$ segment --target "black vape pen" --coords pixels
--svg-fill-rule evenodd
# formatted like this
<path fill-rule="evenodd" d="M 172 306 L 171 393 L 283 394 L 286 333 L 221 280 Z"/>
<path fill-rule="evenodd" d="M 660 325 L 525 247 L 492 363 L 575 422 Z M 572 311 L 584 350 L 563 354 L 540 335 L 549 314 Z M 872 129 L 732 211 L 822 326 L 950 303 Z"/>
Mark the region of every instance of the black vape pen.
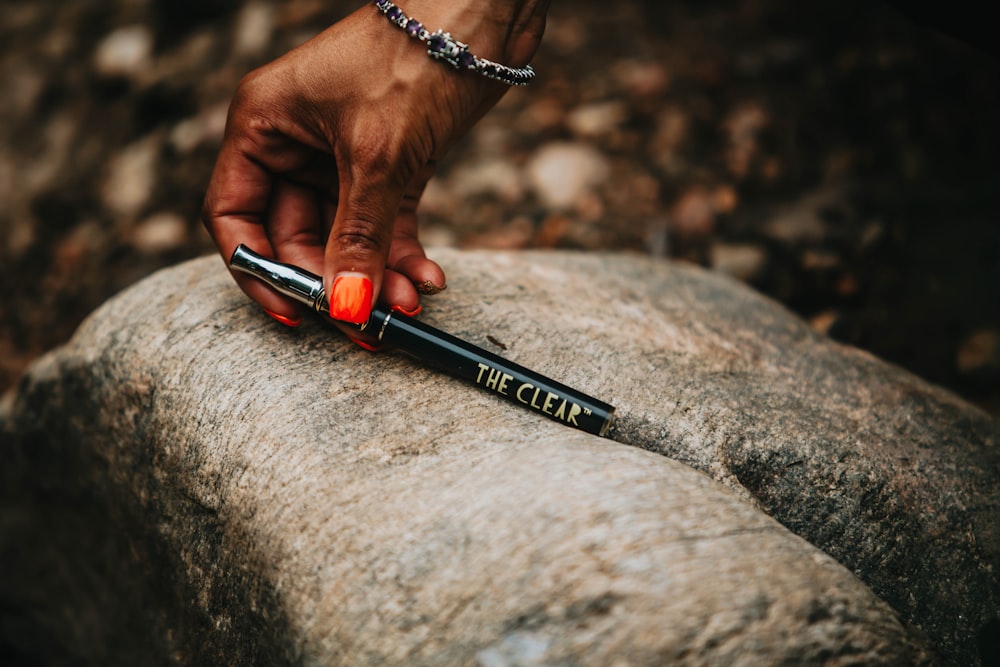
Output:
<path fill-rule="evenodd" d="M 608 404 L 403 314 L 375 305 L 368 322 L 359 327 L 366 335 L 515 403 L 572 427 L 603 436 L 610 426 L 615 408 Z M 240 245 L 233 254 L 229 264 L 231 269 L 252 275 L 268 284 L 277 291 L 302 303 L 328 318 L 329 307 L 321 277 L 297 267 L 267 259 Z"/>

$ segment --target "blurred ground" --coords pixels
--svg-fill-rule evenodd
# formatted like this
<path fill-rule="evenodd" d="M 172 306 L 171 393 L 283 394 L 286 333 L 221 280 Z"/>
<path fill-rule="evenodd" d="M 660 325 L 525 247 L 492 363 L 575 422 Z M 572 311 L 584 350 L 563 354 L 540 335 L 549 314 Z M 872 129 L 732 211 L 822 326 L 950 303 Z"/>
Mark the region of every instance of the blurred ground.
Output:
<path fill-rule="evenodd" d="M 1000 243 L 997 150 L 1000 145 L 1000 65 L 995 58 L 912 22 L 885 5 L 858 1 L 805 3 L 752 0 L 689 2 L 579 0 L 554 3 L 533 86 L 512 91 L 443 164 L 422 206 L 425 241 L 464 247 L 610 249 L 680 258 L 728 272 L 776 298 L 837 339 L 871 350 L 1000 414 Z M 118 0 L 6 0 L 0 7 L 0 392 L 9 387 L 32 358 L 67 339 L 82 318 L 111 294 L 160 267 L 213 250 L 197 215 L 221 135 L 227 103 L 241 74 L 301 42 L 361 3 L 308 0 Z"/>

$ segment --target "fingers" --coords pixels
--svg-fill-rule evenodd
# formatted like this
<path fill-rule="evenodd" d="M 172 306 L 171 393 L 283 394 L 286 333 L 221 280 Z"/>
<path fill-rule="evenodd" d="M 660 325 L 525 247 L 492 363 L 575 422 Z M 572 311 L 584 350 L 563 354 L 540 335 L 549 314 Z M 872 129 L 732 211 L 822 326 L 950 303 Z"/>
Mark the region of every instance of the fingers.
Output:
<path fill-rule="evenodd" d="M 393 262 L 407 255 L 424 255 L 416 240 L 415 201 L 425 182 L 430 143 L 397 128 L 373 125 L 370 120 L 358 123 L 344 133 L 337 154 L 340 182 L 337 210 L 327 243 L 324 273 L 332 318 L 358 324 L 367 322 L 373 304 L 382 290 L 391 248 L 396 248 L 396 226 L 410 224 L 410 230 L 402 238 L 412 240 L 401 246 L 402 255 L 393 256 Z M 397 300 L 411 310 L 420 302 L 414 290 L 393 277 L 386 283 L 390 291 L 382 296 L 391 303 Z M 408 224 L 400 214 L 405 206 L 412 219 Z"/>
<path fill-rule="evenodd" d="M 388 267 L 405 278 L 405 290 L 384 293 L 384 300 L 392 304 L 401 304 L 411 299 L 419 301 L 417 294 L 432 294 L 442 291 L 446 285 L 445 273 L 437 263 L 427 258 L 425 251 L 417 236 L 417 218 L 413 212 L 401 212 L 397 218 L 388 259 Z"/>
<path fill-rule="evenodd" d="M 279 179 L 274 186 L 267 230 L 278 260 L 295 265 L 317 274 L 323 274 L 325 247 L 329 227 L 323 220 L 335 217 L 336 204 L 320 194 L 315 188 Z M 382 283 L 394 285 L 397 280 L 407 283 L 406 278 L 387 270 Z M 353 327 L 338 327 L 353 340 L 365 346 L 357 337 L 357 331 Z M 279 314 L 271 312 L 272 317 L 281 321 Z"/>
<path fill-rule="evenodd" d="M 322 223 L 323 208 L 315 190 L 281 179 L 275 179 L 266 229 L 277 260 L 298 266 L 316 274 L 322 273 L 325 236 Z M 270 315 L 279 321 L 285 316 L 296 323 L 284 322 L 293 326 L 301 321 L 302 306 L 291 302 L 288 309 L 269 311 Z"/>
<path fill-rule="evenodd" d="M 445 275 L 440 266 L 427 258 L 423 247 L 418 238 L 418 221 L 416 211 L 421 195 L 433 173 L 436 164 L 432 161 L 413 179 L 402 200 L 395 222 L 392 241 L 388 257 L 388 267 L 402 279 L 387 281 L 383 289 L 383 300 L 391 304 L 400 306 L 409 311 L 414 309 L 419 303 L 419 293 L 437 293 L 445 288 Z"/>
<path fill-rule="evenodd" d="M 419 296 L 413 283 L 426 284 L 436 290 L 444 286 L 444 274 L 437 264 L 427 259 L 417 237 L 416 204 L 432 169 L 428 167 L 415 177 L 404 196 L 383 185 L 388 179 L 368 176 L 375 171 L 367 171 L 360 183 L 344 178 L 341 200 L 347 202 L 342 206 L 294 173 L 284 177 L 267 168 L 266 163 L 230 146 L 221 153 L 205 202 L 204 221 L 226 260 L 240 242 L 263 254 L 329 277 L 327 289 L 337 320 L 365 322 L 378 292 L 384 288 L 384 301 L 411 313 L 419 307 Z M 277 320 L 293 326 L 302 320 L 302 307 L 245 274 L 233 274 L 243 290 Z M 324 271 L 325 254 L 337 257 L 333 274 Z"/>
<path fill-rule="evenodd" d="M 203 222 L 227 264 L 236 247 L 242 243 L 265 256 L 300 263 L 319 273 L 322 265 L 322 247 L 326 237 L 316 232 L 321 229 L 316 202 L 304 196 L 305 190 L 290 187 L 283 175 L 298 173 L 308 166 L 321 177 L 328 175 L 329 167 L 315 168 L 315 147 L 304 141 L 307 134 L 294 128 L 279 110 L 265 115 L 261 109 L 277 110 L 270 97 L 276 91 L 265 70 L 259 70 L 243 79 L 231 106 L 224 140 L 207 190 L 202 213 Z M 246 274 L 233 273 L 234 277 L 244 292 L 280 321 L 293 325 L 301 320 L 299 305 Z M 312 254 L 305 250 L 311 245 L 315 247 Z"/>
<path fill-rule="evenodd" d="M 379 180 L 370 178 L 375 170 L 364 170 L 366 178 L 362 184 L 347 184 L 347 193 L 341 201 L 350 200 L 352 196 L 369 188 L 376 201 L 355 200 L 354 204 L 345 204 L 338 211 L 330 237 L 327 256 L 328 263 L 334 251 L 342 252 L 337 258 L 328 293 L 332 295 L 330 316 L 347 321 L 367 320 L 368 315 L 363 306 L 368 295 L 363 280 L 371 279 L 371 302 L 379 300 L 408 312 L 415 312 L 420 306 L 420 293 L 436 293 L 445 288 L 445 275 L 438 264 L 428 259 L 418 239 L 416 209 L 422 192 L 433 172 L 434 163 L 430 162 L 409 180 L 409 184 L 398 201 L 392 188 L 381 185 Z M 387 223 L 375 223 L 358 212 L 380 210 Z M 345 246 L 353 253 L 347 262 L 343 251 Z M 386 226 L 391 231 L 386 249 Z"/>
<path fill-rule="evenodd" d="M 388 268 L 383 275 L 382 296 L 381 300 L 406 314 L 411 315 L 419 311 L 421 307 L 419 296 L 412 283 L 405 275 Z"/>
<path fill-rule="evenodd" d="M 275 257 L 274 249 L 266 233 L 264 224 L 267 218 L 272 181 L 270 172 L 250 157 L 240 144 L 241 140 L 229 138 L 221 150 L 207 191 L 202 213 L 203 222 L 227 264 L 237 246 L 242 243 L 259 253 L 269 257 Z M 294 323 L 298 318 L 298 308 L 292 301 L 278 294 L 256 279 L 240 273 L 231 272 L 240 288 L 267 311 Z"/>
<path fill-rule="evenodd" d="M 333 319 L 358 324 L 366 323 L 381 286 L 392 234 L 392 227 L 402 194 L 400 189 L 394 190 L 384 173 L 372 172 L 368 174 L 350 174 L 342 177 L 338 207 L 326 248 L 324 273 L 326 290 L 330 304 L 330 315 Z"/>
<path fill-rule="evenodd" d="M 267 232 L 278 260 L 298 266 L 316 274 L 321 274 L 323 269 L 324 248 L 327 234 L 322 220 L 326 209 L 317 190 L 278 178 L 273 189 L 267 225 Z"/>

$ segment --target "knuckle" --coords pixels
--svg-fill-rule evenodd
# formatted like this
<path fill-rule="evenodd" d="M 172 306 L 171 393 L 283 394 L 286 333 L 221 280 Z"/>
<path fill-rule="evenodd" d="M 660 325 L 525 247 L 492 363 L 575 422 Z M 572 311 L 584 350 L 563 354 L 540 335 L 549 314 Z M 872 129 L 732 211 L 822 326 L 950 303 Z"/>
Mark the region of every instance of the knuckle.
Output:
<path fill-rule="evenodd" d="M 253 70 L 244 75 L 240 80 L 238 84 L 233 98 L 234 102 L 237 106 L 254 102 L 262 97 L 266 97 L 272 87 L 268 82 L 270 75 L 270 70 L 266 65 Z"/>
<path fill-rule="evenodd" d="M 200 213 L 203 226 L 211 233 L 215 222 L 222 215 L 218 208 L 214 195 L 209 191 L 203 200 Z"/>
<path fill-rule="evenodd" d="M 212 208 L 207 198 L 202 202 L 201 213 L 201 220 L 202 224 L 205 228 L 210 230 L 211 226 L 211 221 L 213 218 Z"/>
<path fill-rule="evenodd" d="M 339 253 L 343 256 L 359 259 L 382 254 L 388 245 L 388 236 L 381 226 L 371 219 L 357 218 L 352 218 L 338 225 L 333 234 L 333 240 Z"/>

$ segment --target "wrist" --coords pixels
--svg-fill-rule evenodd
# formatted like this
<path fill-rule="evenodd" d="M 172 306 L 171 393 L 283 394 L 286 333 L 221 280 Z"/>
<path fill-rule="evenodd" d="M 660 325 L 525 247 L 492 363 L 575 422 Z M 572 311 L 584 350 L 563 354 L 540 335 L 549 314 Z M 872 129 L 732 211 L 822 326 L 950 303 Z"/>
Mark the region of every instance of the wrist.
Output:
<path fill-rule="evenodd" d="M 453 38 L 469 46 L 469 50 L 485 58 L 502 62 L 518 67 L 526 65 L 534 54 L 542 37 L 549 0 L 399 0 L 393 1 L 405 14 L 419 19 L 423 26 L 430 32 L 440 30 L 450 33 Z"/>
<path fill-rule="evenodd" d="M 525 85 L 531 81 L 535 74 L 532 66 L 514 67 L 497 62 L 475 54 L 467 44 L 456 39 L 448 32 L 439 29 L 432 32 L 417 19 L 406 14 L 403 9 L 389 0 L 374 0 L 374 6 L 385 16 L 389 23 L 403 31 L 410 37 L 422 44 L 430 58 L 449 65 L 456 70 L 465 70 L 510 85 Z"/>

